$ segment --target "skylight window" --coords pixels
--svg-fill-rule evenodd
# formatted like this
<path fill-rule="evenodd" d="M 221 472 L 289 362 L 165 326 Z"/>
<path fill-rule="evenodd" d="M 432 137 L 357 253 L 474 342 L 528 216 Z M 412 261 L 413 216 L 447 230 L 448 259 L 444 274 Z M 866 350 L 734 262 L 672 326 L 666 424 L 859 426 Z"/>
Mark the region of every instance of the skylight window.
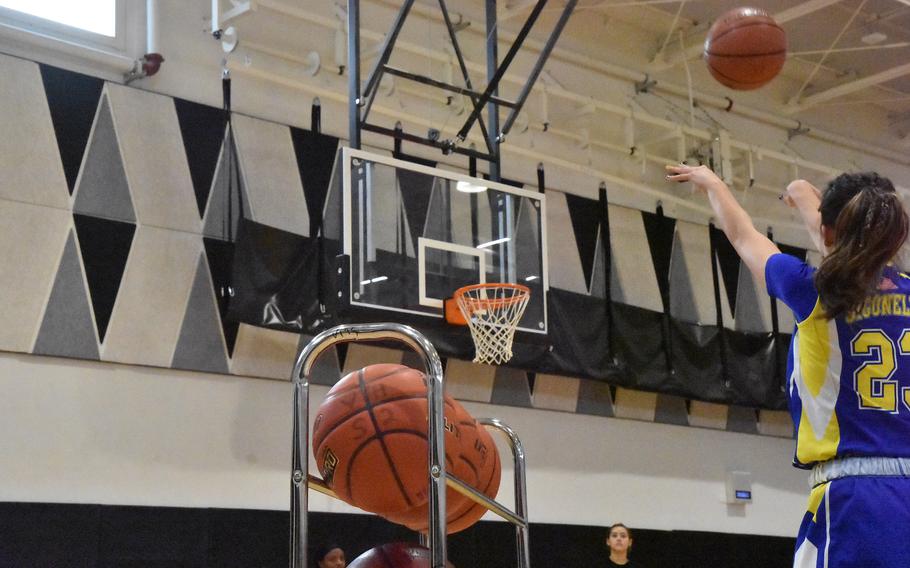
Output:
<path fill-rule="evenodd" d="M 0 0 L 0 7 L 66 26 L 112 38 L 117 36 L 117 0 Z"/>

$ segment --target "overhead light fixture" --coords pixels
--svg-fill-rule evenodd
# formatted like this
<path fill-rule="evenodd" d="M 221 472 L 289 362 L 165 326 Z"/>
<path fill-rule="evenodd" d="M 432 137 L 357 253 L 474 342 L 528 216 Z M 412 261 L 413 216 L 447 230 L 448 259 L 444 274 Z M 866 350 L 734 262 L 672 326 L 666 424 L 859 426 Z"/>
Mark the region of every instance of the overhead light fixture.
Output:
<path fill-rule="evenodd" d="M 362 285 L 366 285 L 383 281 L 388 280 L 388 276 L 381 276 L 370 279 L 364 280 L 359 283 Z"/>
<path fill-rule="evenodd" d="M 498 239 L 478 245 L 476 248 L 480 249 L 484 249 L 492 246 L 510 241 L 510 237 L 504 237 L 499 239 Z"/>
<path fill-rule="evenodd" d="M 532 275 L 525 278 L 525 281 L 528 282 L 538 279 L 538 276 L 534 275 Z"/>
<path fill-rule="evenodd" d="M 456 184 L 456 190 L 460 192 L 467 193 L 480 193 L 486 191 L 488 188 L 484 186 L 471 183 L 467 181 L 458 181 Z"/>

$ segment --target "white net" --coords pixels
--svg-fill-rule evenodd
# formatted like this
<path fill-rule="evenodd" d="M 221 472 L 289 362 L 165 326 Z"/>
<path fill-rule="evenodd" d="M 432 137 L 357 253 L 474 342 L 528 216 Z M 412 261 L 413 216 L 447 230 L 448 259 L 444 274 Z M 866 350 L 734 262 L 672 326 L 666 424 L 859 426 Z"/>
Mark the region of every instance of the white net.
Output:
<path fill-rule="evenodd" d="M 467 322 L 475 347 L 475 355 L 474 362 L 495 365 L 503 364 L 512 358 L 512 345 L 515 331 L 530 298 L 529 288 L 515 284 L 482 284 L 459 289 L 455 295 L 458 306 Z"/>

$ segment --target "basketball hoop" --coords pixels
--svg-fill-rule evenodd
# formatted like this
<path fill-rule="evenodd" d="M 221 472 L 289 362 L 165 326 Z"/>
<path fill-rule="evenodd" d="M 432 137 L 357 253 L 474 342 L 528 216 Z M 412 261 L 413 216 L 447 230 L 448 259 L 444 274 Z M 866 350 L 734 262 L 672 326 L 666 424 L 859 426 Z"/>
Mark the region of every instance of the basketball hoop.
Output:
<path fill-rule="evenodd" d="M 460 288 L 454 293 L 454 298 L 469 329 L 475 346 L 475 355 L 474 362 L 496 365 L 509 361 L 512 357 L 512 345 L 515 331 L 530 298 L 530 289 L 522 285 L 509 283 L 490 283 L 473 285 Z"/>

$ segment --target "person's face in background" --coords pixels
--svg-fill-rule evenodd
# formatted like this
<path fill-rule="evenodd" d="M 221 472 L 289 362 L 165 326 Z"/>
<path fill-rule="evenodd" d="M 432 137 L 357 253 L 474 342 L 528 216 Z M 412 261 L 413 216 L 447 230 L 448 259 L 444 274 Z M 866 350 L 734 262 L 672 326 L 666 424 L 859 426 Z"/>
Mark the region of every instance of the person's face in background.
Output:
<path fill-rule="evenodd" d="M 345 555 L 343 550 L 339 548 L 336 548 L 329 551 L 323 558 L 324 559 L 318 561 L 319 568 L 345 568 L 346 564 Z"/>
<path fill-rule="evenodd" d="M 607 539 L 607 545 L 610 549 L 612 551 L 619 553 L 627 552 L 632 542 L 628 532 L 626 528 L 619 526 L 612 528 Z"/>

